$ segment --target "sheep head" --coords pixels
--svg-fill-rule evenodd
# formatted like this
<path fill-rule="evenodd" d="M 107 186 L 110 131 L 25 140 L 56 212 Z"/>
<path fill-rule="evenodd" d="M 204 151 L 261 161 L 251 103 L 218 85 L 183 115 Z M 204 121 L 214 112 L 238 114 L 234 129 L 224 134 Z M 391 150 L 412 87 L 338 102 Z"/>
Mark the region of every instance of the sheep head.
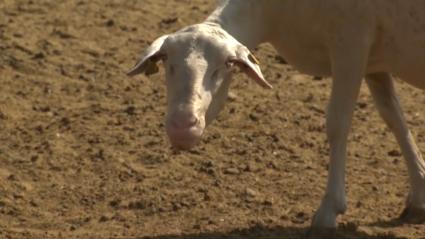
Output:
<path fill-rule="evenodd" d="M 128 75 L 132 76 L 141 73 L 152 74 L 158 71 L 157 62 L 162 60 L 165 66 L 167 90 L 167 105 L 166 130 L 172 145 L 179 149 L 190 149 L 199 141 L 205 128 L 217 115 L 223 107 L 226 100 L 231 79 L 232 67 L 238 67 L 257 83 L 266 88 L 272 87 L 264 78 L 257 61 L 250 51 L 229 34 L 220 28 L 204 24 L 198 24 L 181 30 L 173 34 L 163 36 L 154 41 L 147 49 L 144 55 L 134 68 L 129 71 Z"/>

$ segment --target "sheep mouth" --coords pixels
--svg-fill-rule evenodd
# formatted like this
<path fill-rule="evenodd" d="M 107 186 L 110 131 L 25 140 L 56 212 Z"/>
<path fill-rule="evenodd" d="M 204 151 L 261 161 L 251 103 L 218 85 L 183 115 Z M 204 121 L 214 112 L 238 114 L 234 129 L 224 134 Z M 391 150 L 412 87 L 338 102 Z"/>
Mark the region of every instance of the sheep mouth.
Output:
<path fill-rule="evenodd" d="M 199 127 L 192 127 L 194 128 L 178 130 L 180 129 L 169 129 L 168 127 L 167 131 L 168 137 L 173 148 L 180 150 L 189 150 L 196 146 L 198 144 L 202 137 L 203 132 L 203 128 Z"/>

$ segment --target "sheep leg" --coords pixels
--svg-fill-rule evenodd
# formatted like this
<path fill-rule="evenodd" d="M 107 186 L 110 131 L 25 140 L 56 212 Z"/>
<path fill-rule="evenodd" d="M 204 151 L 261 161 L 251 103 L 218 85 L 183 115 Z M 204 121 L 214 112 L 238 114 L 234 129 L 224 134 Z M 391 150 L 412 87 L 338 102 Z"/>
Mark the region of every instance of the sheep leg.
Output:
<path fill-rule="evenodd" d="M 331 96 L 326 119 L 327 135 L 330 146 L 330 161 L 326 192 L 312 222 L 312 227 L 309 234 L 314 238 L 320 238 L 328 236 L 322 236 L 322 232 L 327 231 L 333 231 L 337 226 L 336 218 L 339 214 L 343 214 L 346 210 L 345 187 L 345 172 L 347 139 L 351 124 L 352 116 L 360 88 L 366 65 L 369 45 L 361 40 L 356 41 L 354 38 L 344 36 L 359 36 L 360 34 L 354 34 L 350 33 L 340 36 L 331 49 L 331 59 L 333 80 Z"/>
<path fill-rule="evenodd" d="M 410 190 L 408 198 L 407 197 L 406 207 L 401 216 L 401 218 L 409 222 L 425 222 L 425 163 L 408 128 L 401 108 L 394 89 L 393 82 L 390 75 L 386 73 L 379 73 L 377 74 L 372 74 L 367 76 L 366 81 L 374 99 L 377 107 L 381 116 L 395 136 L 401 149 L 401 150 L 406 162 L 409 176 L 410 186 Z"/>

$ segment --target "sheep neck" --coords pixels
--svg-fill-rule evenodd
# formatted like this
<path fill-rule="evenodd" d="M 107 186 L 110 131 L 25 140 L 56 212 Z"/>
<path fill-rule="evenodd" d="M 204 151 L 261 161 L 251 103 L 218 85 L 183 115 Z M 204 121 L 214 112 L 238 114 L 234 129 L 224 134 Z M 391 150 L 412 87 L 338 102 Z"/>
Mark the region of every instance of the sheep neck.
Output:
<path fill-rule="evenodd" d="M 231 1 L 227 0 L 222 3 L 206 20 L 204 23 L 216 25 L 224 30 L 231 35 L 237 40 L 249 48 L 252 49 L 259 45 L 260 43 L 268 41 L 268 26 L 270 26 L 262 13 L 264 10 L 262 4 L 258 4 L 258 1 L 251 1 L 247 0 L 239 1 Z"/>

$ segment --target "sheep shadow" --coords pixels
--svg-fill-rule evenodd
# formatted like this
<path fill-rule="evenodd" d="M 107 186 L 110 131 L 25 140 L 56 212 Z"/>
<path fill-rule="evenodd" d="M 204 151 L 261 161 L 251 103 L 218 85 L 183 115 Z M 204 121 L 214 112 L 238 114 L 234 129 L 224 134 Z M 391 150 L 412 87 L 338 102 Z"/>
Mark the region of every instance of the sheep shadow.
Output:
<path fill-rule="evenodd" d="M 383 220 L 379 220 L 375 222 L 368 224 L 368 226 L 378 227 L 383 228 L 389 228 L 401 226 L 405 224 L 400 218 L 393 218 L 395 219 Z"/>
<path fill-rule="evenodd" d="M 307 238 L 308 228 L 286 227 L 265 228 L 263 227 L 252 227 L 246 229 L 236 230 L 226 233 L 215 232 L 184 235 L 168 235 L 152 237 L 144 237 L 138 239 L 300 239 Z M 356 226 L 348 224 L 340 226 L 339 229 L 326 238 L 333 239 L 331 238 L 340 239 L 405 239 L 405 237 L 398 237 L 390 233 L 379 234 L 375 235 L 370 235 L 364 232 L 358 231 Z"/>

